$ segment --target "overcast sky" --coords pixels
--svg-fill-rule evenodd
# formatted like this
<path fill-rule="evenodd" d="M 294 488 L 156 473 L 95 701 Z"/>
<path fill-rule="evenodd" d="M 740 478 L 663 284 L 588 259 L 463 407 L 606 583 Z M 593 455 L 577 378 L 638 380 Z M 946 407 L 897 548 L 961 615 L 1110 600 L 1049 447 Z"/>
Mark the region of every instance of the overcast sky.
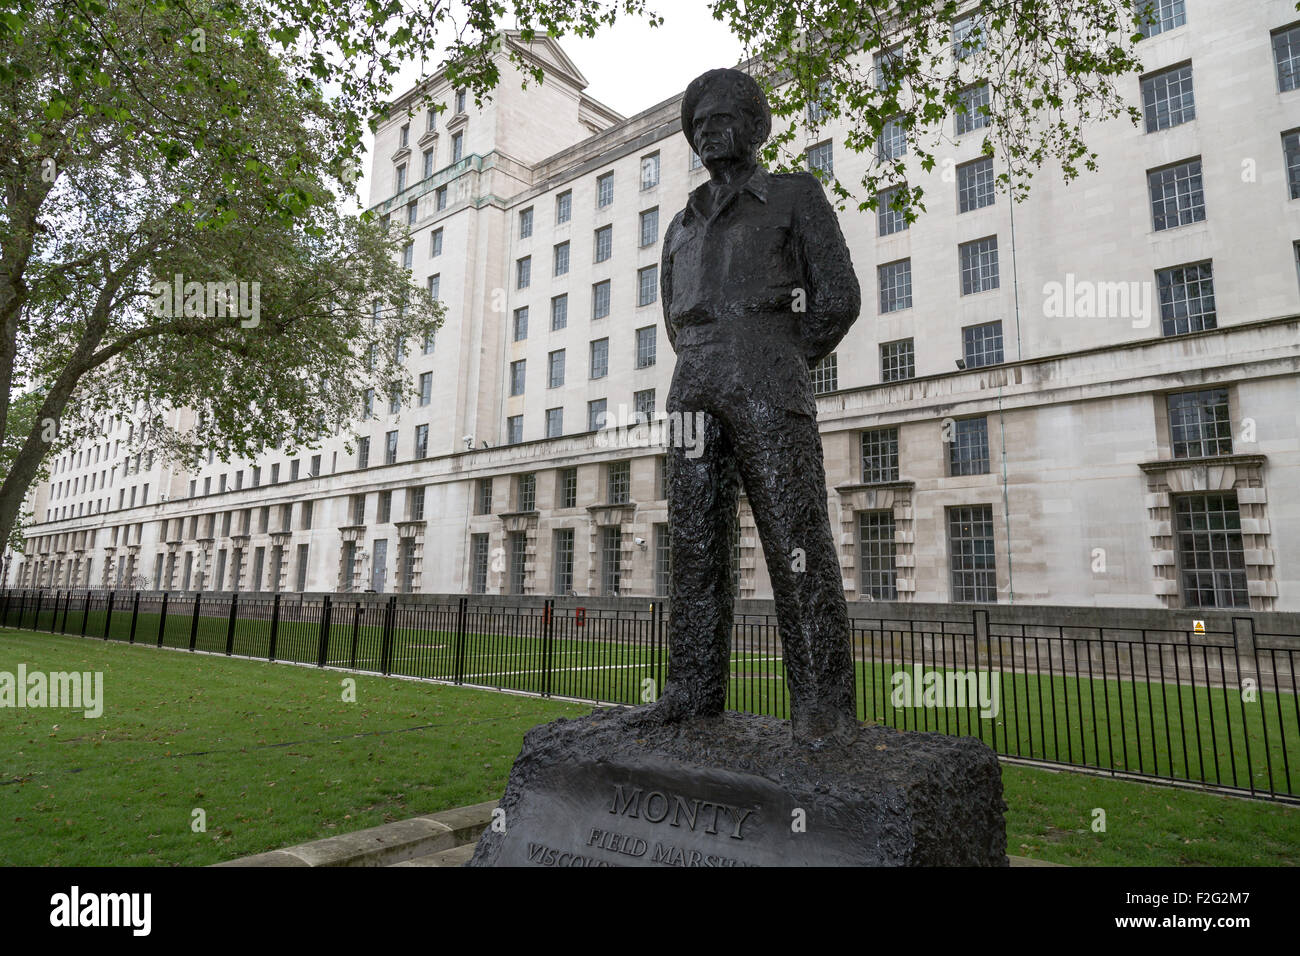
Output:
<path fill-rule="evenodd" d="M 652 29 L 644 19 L 624 17 L 592 39 L 565 37 L 557 41 L 589 81 L 587 94 L 628 117 L 681 92 L 692 78 L 709 69 L 736 65 L 743 56 L 742 46 L 722 23 L 713 20 L 703 0 L 650 0 L 650 7 L 664 18 L 664 25 Z M 421 68 L 414 63 L 395 77 L 394 88 L 400 95 L 415 85 L 424 72 L 433 72 L 436 67 Z M 369 196 L 369 154 L 361 187 L 362 202 Z M 366 145 L 369 152 L 374 140 L 368 135 Z"/>

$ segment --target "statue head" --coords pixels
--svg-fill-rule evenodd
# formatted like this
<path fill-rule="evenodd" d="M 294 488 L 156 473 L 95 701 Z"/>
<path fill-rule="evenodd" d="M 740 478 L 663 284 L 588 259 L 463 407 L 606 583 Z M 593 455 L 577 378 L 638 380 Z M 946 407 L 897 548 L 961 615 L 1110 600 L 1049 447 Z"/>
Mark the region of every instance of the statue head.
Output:
<path fill-rule="evenodd" d="M 771 111 L 765 95 L 756 81 L 747 74 L 735 69 L 715 69 L 707 72 L 694 79 L 687 88 L 682 103 L 682 131 L 706 167 L 727 162 L 755 162 L 758 149 L 771 133 Z"/>

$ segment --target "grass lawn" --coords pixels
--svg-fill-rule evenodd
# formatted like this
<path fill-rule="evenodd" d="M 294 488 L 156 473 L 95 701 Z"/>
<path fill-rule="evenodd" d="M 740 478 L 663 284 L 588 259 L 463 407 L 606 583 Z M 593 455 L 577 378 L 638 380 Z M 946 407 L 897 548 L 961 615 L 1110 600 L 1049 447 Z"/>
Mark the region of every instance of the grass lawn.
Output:
<path fill-rule="evenodd" d="M 896 727 L 973 734 L 1006 755 L 1300 796 L 1300 702 L 1293 693 L 1262 690 L 1248 703 L 1237 690 L 1177 683 L 1171 673 L 1137 671 L 1144 680 L 1093 677 L 1067 672 L 1060 661 L 1042 660 L 1043 674 L 1007 671 L 988 675 L 997 687 L 998 714 L 973 721 L 971 709 L 893 706 L 894 677 L 906 671 L 901 663 L 878 659 L 885 644 L 860 645 L 855 665 L 860 717 Z M 340 602 L 328 636 L 325 659 L 331 664 L 380 672 L 386 655 L 393 674 L 462 681 L 475 685 L 625 703 L 642 703 L 645 683 L 659 684 L 666 672 L 666 638 L 656 644 L 649 621 L 638 622 L 634 638 L 622 641 L 540 636 L 540 616 L 472 615 L 463 642 L 456 641 L 454 613 L 441 611 L 415 616 L 400 611 L 388 649 L 383 646 L 382 606 L 371 606 L 354 625 L 353 609 Z M 733 653 L 729 708 L 788 718 L 784 663 L 774 647 Z M 266 658 L 270 642 L 269 604 L 265 599 L 243 606 L 232 635 L 227 618 L 201 613 L 193 630 L 197 649 L 225 652 L 228 639 L 235 654 Z M 315 663 L 320 652 L 318 622 L 297 620 L 291 602 L 280 619 L 274 656 L 281 660 Z M 49 605 L 40 615 L 40 626 L 99 635 L 104 631 L 105 611 L 75 607 L 60 616 Z M 160 640 L 168 647 L 189 647 L 193 622 L 192 603 L 179 600 L 167 616 Z M 159 643 L 160 614 L 140 611 L 134 641 L 149 644 Z M 110 618 L 111 637 L 126 642 L 131 636 L 131 608 L 123 606 Z M 946 675 L 957 661 L 928 661 L 927 669 Z M 904 652 L 890 643 L 890 656 Z"/>
<path fill-rule="evenodd" d="M 0 670 L 103 671 L 105 715 L 92 721 L 73 711 L 0 709 L 0 863 L 25 865 L 204 864 L 499 796 L 526 729 L 540 722 L 587 712 L 587 706 L 362 675 L 356 678 L 356 704 L 343 701 L 341 673 L 160 650 L 154 647 L 0 630 Z M 1222 865 L 1300 863 L 1300 809 L 1082 775 L 1008 766 L 1004 768 L 1009 853 L 1074 864 Z M 192 811 L 205 810 L 207 832 L 192 832 Z M 1106 810 L 1106 832 L 1093 832 L 1094 807 Z"/>

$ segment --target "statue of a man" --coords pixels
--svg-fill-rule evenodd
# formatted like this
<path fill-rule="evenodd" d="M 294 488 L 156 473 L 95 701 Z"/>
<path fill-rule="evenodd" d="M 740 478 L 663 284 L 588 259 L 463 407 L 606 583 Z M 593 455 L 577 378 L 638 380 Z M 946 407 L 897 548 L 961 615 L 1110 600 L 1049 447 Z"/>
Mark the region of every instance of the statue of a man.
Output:
<path fill-rule="evenodd" d="M 722 714 L 726 701 L 733 614 L 733 561 L 740 482 L 752 507 L 774 592 L 794 736 L 801 741 L 848 740 L 857 733 L 853 657 L 840 569 L 829 524 L 823 458 L 809 370 L 834 348 L 860 313 L 860 288 L 837 219 L 819 181 L 811 173 L 771 174 L 757 163 L 757 151 L 771 132 L 771 111 L 757 82 L 735 69 L 707 71 L 689 84 L 682 106 L 682 129 L 711 177 L 693 192 L 666 232 L 662 257 L 662 300 L 667 333 L 678 359 L 667 402 L 670 419 L 703 413 L 702 454 L 674 439 L 668 465 L 671 560 L 670 662 L 664 693 L 641 719 L 659 722 Z"/>

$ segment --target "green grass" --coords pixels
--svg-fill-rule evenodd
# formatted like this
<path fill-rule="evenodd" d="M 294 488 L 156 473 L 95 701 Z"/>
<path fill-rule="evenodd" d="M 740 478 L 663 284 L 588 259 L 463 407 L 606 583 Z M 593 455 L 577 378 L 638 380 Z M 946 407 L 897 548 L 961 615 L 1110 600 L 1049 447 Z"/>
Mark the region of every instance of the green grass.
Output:
<path fill-rule="evenodd" d="M 998 715 L 981 719 L 974 710 L 954 707 L 896 708 L 891 703 L 894 676 L 904 669 L 900 663 L 858 659 L 855 666 L 860 717 L 903 728 L 977 735 L 1000 753 L 1051 762 L 1300 796 L 1300 707 L 1294 694 L 1259 691 L 1257 701 L 1245 702 L 1238 690 L 1179 684 L 1152 671 L 1150 681 L 1004 671 L 997 675 L 1001 707 Z M 420 630 L 399 619 L 387 654 L 393 674 L 453 681 L 458 673 L 467 684 L 602 701 L 641 704 L 667 673 L 666 638 L 655 645 L 646 620 L 635 642 L 540 636 L 540 617 L 501 615 L 491 620 L 473 619 L 484 633 L 470 633 L 459 643 L 453 630 Z M 774 652 L 733 653 L 728 708 L 789 718 L 783 661 Z M 384 668 L 382 606 L 373 606 L 355 628 L 350 607 L 338 604 L 327 644 L 327 663 L 378 672 Z M 275 657 L 280 659 L 315 664 L 319 653 L 319 624 L 292 621 L 288 610 L 278 627 Z M 266 658 L 270 646 L 269 602 L 254 605 L 266 620 L 238 619 L 231 648 L 234 654 Z M 188 648 L 193 624 L 189 606 L 180 601 L 165 621 L 164 645 Z M 195 641 L 198 650 L 226 651 L 228 619 L 200 615 Z M 134 637 L 138 643 L 157 644 L 160 615 L 141 612 Z M 130 637 L 131 616 L 128 609 L 113 613 L 110 636 L 125 641 Z M 103 634 L 105 612 L 93 609 L 84 624 L 88 634 Z M 65 621 L 70 632 L 81 633 L 82 612 L 74 608 Z M 40 615 L 42 628 L 56 625 L 50 609 Z M 871 648 L 858 646 L 858 658 L 871 658 Z M 454 614 L 445 613 L 446 626 L 455 627 Z"/>
<path fill-rule="evenodd" d="M 343 703 L 339 672 L 159 651 L 155 648 L 0 630 L 0 670 L 102 670 L 106 702 L 104 716 L 92 721 L 70 711 L 0 709 L 0 778 L 24 781 L 0 785 L 0 862 L 11 865 L 206 864 L 402 818 L 499 797 L 527 727 L 589 708 L 476 690 L 365 676 L 357 677 L 357 703 Z M 1294 865 L 1300 863 L 1300 810 L 1268 803 L 1062 772 L 1004 765 L 1009 853 L 1079 865 Z M 193 809 L 206 810 L 207 833 L 191 832 Z M 1095 807 L 1106 811 L 1106 832 L 1092 830 Z"/>

